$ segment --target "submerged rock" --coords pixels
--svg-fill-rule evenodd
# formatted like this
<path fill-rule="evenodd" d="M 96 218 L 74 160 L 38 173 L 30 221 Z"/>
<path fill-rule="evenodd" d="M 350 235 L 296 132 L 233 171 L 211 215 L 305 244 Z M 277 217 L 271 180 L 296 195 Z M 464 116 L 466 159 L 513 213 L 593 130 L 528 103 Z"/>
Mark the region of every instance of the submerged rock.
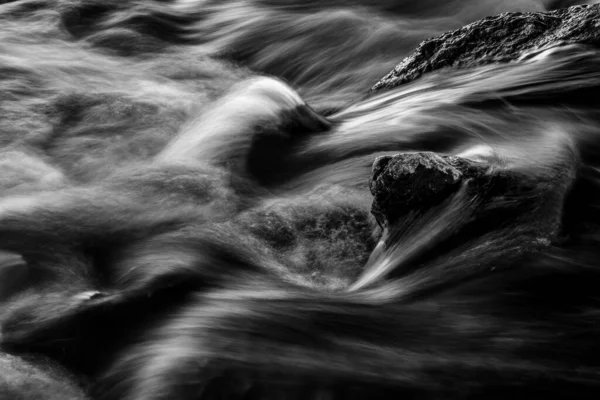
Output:
<path fill-rule="evenodd" d="M 596 45 L 600 44 L 600 4 L 589 6 L 577 6 L 545 13 L 505 13 L 480 20 L 455 31 L 448 32 L 422 42 L 413 54 L 407 57 L 373 87 L 371 91 L 392 88 L 416 79 L 425 73 L 445 68 L 456 68 L 476 66 L 500 62 L 514 61 L 529 51 L 561 44 L 583 44 Z"/>

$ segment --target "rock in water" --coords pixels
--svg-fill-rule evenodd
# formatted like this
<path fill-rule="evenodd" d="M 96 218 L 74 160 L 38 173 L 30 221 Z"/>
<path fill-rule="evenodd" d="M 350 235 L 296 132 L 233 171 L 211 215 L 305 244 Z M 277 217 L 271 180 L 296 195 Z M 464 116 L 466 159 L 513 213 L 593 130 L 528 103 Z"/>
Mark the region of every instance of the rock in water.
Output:
<path fill-rule="evenodd" d="M 596 45 L 600 44 L 600 4 L 589 6 L 577 6 L 545 13 L 505 13 L 477 21 L 462 28 L 422 42 L 414 53 L 406 58 L 374 86 L 371 91 L 393 88 L 416 79 L 425 73 L 449 67 L 469 67 L 501 62 L 508 62 L 516 60 L 528 51 L 563 44 L 585 44 Z"/>
<path fill-rule="evenodd" d="M 565 196 L 574 182 L 578 164 L 575 157 L 558 157 L 553 163 L 537 171 L 524 171 L 508 169 L 455 156 L 442 156 L 429 152 L 419 152 L 380 157 L 374 163 L 369 184 L 373 199 L 371 212 L 385 231 L 390 232 L 406 223 L 404 217 L 415 213 L 426 213 L 438 206 L 461 190 L 463 194 L 460 208 L 466 224 L 464 228 L 468 240 L 496 231 L 510 233 L 512 240 L 519 236 L 520 247 L 547 245 L 559 238 Z M 546 174 L 546 170 L 561 170 L 561 174 Z"/>
<path fill-rule="evenodd" d="M 442 201 L 455 191 L 462 181 L 463 173 L 446 160 L 450 157 L 444 157 L 431 153 L 407 153 L 394 156 L 384 156 L 377 158 L 373 165 L 369 186 L 374 198 L 371 211 L 383 228 L 394 223 L 399 216 L 413 210 L 424 210 Z"/>

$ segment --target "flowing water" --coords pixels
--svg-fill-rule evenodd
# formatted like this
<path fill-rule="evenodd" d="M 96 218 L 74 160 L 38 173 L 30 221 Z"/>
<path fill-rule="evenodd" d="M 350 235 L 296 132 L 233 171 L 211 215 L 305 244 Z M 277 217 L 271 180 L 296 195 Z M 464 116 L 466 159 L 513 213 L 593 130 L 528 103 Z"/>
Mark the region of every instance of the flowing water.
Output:
<path fill-rule="evenodd" d="M 470 317 L 481 313 L 479 332 L 496 332 L 506 314 L 471 309 L 456 299 L 449 315 L 427 302 L 414 303 L 422 325 L 396 326 L 398 306 L 505 266 L 503 261 L 539 245 L 547 254 L 535 262 L 563 271 L 569 264 L 591 269 L 596 263 L 600 153 L 600 50 L 576 45 L 539 50 L 537 55 L 509 63 L 461 70 L 435 72 L 390 91 L 368 95 L 369 89 L 426 38 L 503 11 L 544 11 L 577 2 L 530 0 L 405 0 L 176 0 L 19 0 L 0 3 L 0 248 L 17 253 L 50 275 L 14 277 L 27 287 L 27 278 L 79 300 L 126 287 L 143 290 L 163 274 L 192 270 L 200 258 L 190 240 L 211 241 L 273 271 L 287 283 L 270 286 L 245 269 L 264 293 L 236 281 L 226 291 L 209 293 L 202 326 L 227 326 L 210 308 L 211 302 L 236 302 L 225 310 L 230 318 L 246 301 L 300 299 L 303 314 L 310 314 L 318 296 L 330 309 L 312 322 L 322 331 L 354 313 L 356 320 L 338 331 L 341 345 L 325 351 L 332 365 L 319 364 L 311 343 L 303 355 L 287 347 L 263 363 L 305 374 L 313 368 L 327 375 L 392 385 L 395 378 L 412 388 L 435 384 L 410 373 L 423 372 L 415 355 L 391 351 L 382 336 L 342 338 L 351 329 L 376 321 L 389 332 L 402 329 L 414 352 L 423 350 L 413 334 L 421 328 L 429 334 L 439 325 L 467 336 L 476 330 Z M 393 230 L 381 227 L 370 213 L 372 198 L 368 184 L 375 158 L 409 152 L 430 152 L 469 159 L 479 165 L 532 182 L 524 194 L 512 188 L 486 208 L 522 210 L 477 236 L 452 242 L 459 231 L 480 217 L 473 210 L 480 199 L 462 190 L 424 214 L 410 214 Z M 523 354 L 514 350 L 521 339 L 546 335 L 545 325 L 530 325 L 523 310 L 514 329 L 495 336 L 494 351 L 464 347 L 459 357 L 438 333 L 428 339 L 442 356 L 431 363 L 438 369 L 451 358 L 468 372 L 492 364 L 480 354 L 493 354 L 495 366 L 510 375 L 542 380 L 547 374 L 565 374 L 565 381 L 589 384 L 597 372 L 595 361 L 574 362 L 566 352 L 564 366 L 531 355 L 548 350 L 540 341 Z M 150 348 L 138 343 L 133 353 L 152 355 L 135 379 L 115 377 L 143 364 L 134 356 L 105 360 L 99 398 L 167 398 L 166 367 L 185 347 L 180 341 Z M 169 319 L 174 325 L 155 334 L 160 337 L 191 329 L 187 322 L 195 311 L 188 307 Z M 533 233 L 545 218 L 562 225 L 559 245 Z M 228 361 L 250 362 L 259 350 L 237 349 Z M 519 202 L 541 194 L 545 203 L 523 212 Z M 343 357 L 364 364 L 362 372 L 351 371 Z M 28 341 L 7 329 L 7 341 Z M 575 327 L 564 335 L 570 340 L 581 340 Z M 57 301 L 49 315 L 71 307 Z M 273 308 L 273 322 L 288 312 Z M 109 272 L 92 272 L 99 265 L 111 265 Z M 356 308 L 351 312 L 337 307 L 338 301 Z M 57 357 L 70 367 L 84 363 Z M 383 307 L 365 314 L 361 305 Z M 26 309 L 40 298 L 23 299 Z M 38 324 L 49 317 L 36 310 Z M 85 246 L 85 257 L 75 253 Z M 557 316 L 552 323 L 566 323 Z"/>

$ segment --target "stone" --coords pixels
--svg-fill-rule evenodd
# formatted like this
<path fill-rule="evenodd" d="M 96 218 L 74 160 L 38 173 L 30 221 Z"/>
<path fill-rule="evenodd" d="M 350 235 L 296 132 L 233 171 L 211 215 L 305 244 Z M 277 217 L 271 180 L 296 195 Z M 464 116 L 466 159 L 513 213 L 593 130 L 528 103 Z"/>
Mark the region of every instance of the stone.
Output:
<path fill-rule="evenodd" d="M 600 43 L 600 4 L 594 5 L 581 5 L 549 12 L 515 13 L 505 13 L 480 20 L 453 31 L 428 39 L 421 43 L 414 53 L 406 58 L 387 75 L 371 88 L 371 92 L 393 88 L 412 81 L 429 72 L 449 68 L 464 68 L 495 63 L 506 63 L 516 60 L 528 52 L 557 45 L 576 44 L 586 44 L 596 46 Z"/>
<path fill-rule="evenodd" d="M 374 199 L 371 211 L 382 227 L 386 227 L 393 223 L 400 216 L 412 210 L 423 210 L 441 202 L 451 194 L 463 180 L 463 173 L 449 162 L 449 157 L 440 156 L 434 153 L 409 153 L 399 154 L 393 157 L 385 156 L 377 158 L 373 165 L 369 186 Z"/>
<path fill-rule="evenodd" d="M 411 229 L 414 219 L 431 211 L 446 213 L 444 202 L 453 198 L 460 203 L 460 219 L 448 215 L 448 221 L 441 217 L 436 224 L 455 224 L 461 219 L 460 226 L 455 226 L 449 234 L 457 237 L 456 243 L 477 240 L 486 236 L 497 238 L 504 235 L 511 246 L 518 242 L 518 248 L 527 251 L 546 246 L 561 239 L 561 224 L 565 199 L 575 179 L 578 166 L 575 154 L 571 158 L 564 156 L 553 160 L 543 169 L 527 171 L 503 167 L 486 162 L 481 162 L 457 156 L 445 156 L 430 152 L 417 152 L 378 157 L 373 164 L 369 185 L 373 198 L 371 211 L 383 230 L 386 246 L 393 245 L 395 231 Z M 424 225 L 415 229 L 431 229 Z M 460 197 L 454 197 L 461 190 Z M 412 231 L 408 236 L 418 234 Z M 549 170 L 558 172 L 548 174 Z"/>

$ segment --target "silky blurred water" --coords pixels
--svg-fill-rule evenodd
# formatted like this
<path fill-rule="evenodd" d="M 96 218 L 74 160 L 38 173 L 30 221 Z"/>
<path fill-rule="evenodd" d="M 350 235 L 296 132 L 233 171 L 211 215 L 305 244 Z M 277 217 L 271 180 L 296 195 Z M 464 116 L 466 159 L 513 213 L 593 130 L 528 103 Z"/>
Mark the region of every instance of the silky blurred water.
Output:
<path fill-rule="evenodd" d="M 254 174 L 244 162 L 257 129 L 280 129 L 279 135 L 292 135 L 281 126 L 296 126 L 294 135 L 306 136 L 279 159 L 277 149 L 263 156 L 262 168 L 271 181 L 259 194 L 253 189 L 245 201 L 259 211 L 244 215 L 250 227 L 261 224 L 262 240 L 270 229 L 261 210 L 276 210 L 286 227 L 303 237 L 298 246 L 287 252 L 284 262 L 302 270 L 319 263 L 319 270 L 339 269 L 332 286 L 347 286 L 362 269 L 376 243 L 375 221 L 369 214 L 371 198 L 367 185 L 374 158 L 409 151 L 429 151 L 466 157 L 505 168 L 542 171 L 565 142 L 585 143 L 597 134 L 596 109 L 573 101 L 583 89 L 598 85 L 598 53 L 593 49 L 555 51 L 503 65 L 492 65 L 470 70 L 437 72 L 383 94 L 368 95 L 367 90 L 425 39 L 489 15 L 510 11 L 542 11 L 575 3 L 534 0 L 410 1 L 371 0 L 289 1 L 261 0 L 183 0 L 179 1 L 21 0 L 0 4 L 0 174 L 2 195 L 61 189 L 96 182 L 120 170 L 146 162 L 212 164 L 244 177 Z M 359 227 L 317 225 L 318 236 L 300 233 L 316 215 L 354 215 L 348 222 Z M 423 233 L 432 227 L 461 222 L 433 220 L 419 224 L 409 243 L 400 242 L 400 248 L 422 248 L 433 236 Z M 406 254 L 395 254 L 381 263 L 395 269 Z M 6 204 L 30 204 L 20 199 Z M 546 99 L 557 99 L 549 106 Z"/>

